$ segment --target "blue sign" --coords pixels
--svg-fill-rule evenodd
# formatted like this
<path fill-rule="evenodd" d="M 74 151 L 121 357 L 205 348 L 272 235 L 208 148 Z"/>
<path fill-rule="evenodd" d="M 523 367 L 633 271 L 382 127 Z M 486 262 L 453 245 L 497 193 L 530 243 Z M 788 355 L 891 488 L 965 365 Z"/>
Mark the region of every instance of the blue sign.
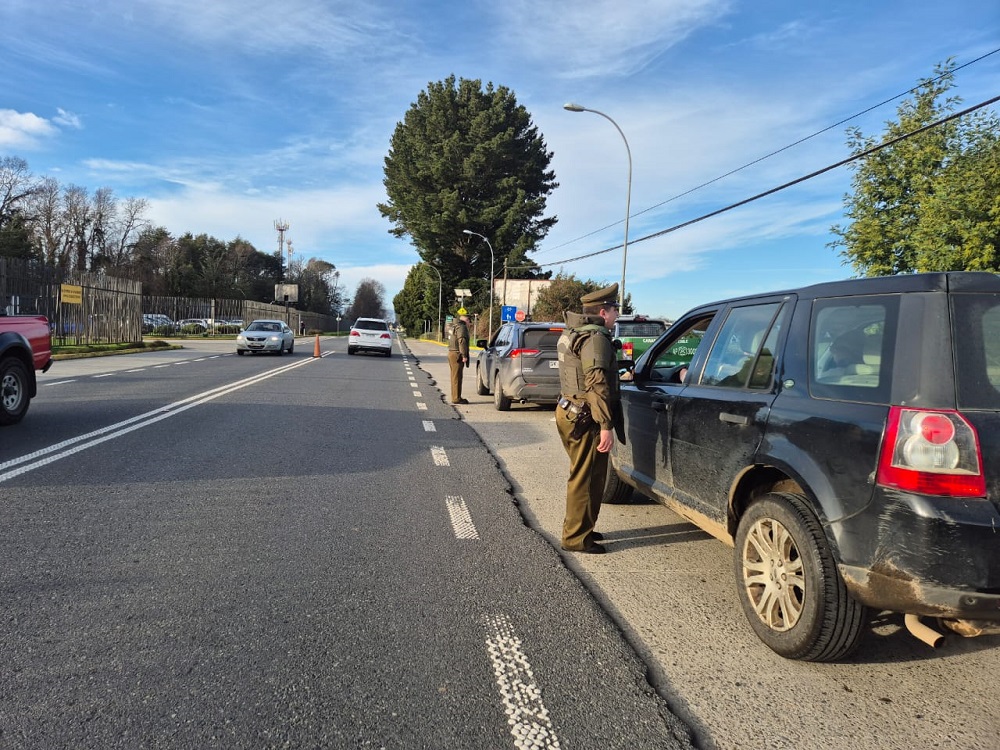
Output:
<path fill-rule="evenodd" d="M 511 322 L 515 321 L 515 317 L 517 308 L 514 306 L 505 305 L 501 307 L 501 322 Z"/>

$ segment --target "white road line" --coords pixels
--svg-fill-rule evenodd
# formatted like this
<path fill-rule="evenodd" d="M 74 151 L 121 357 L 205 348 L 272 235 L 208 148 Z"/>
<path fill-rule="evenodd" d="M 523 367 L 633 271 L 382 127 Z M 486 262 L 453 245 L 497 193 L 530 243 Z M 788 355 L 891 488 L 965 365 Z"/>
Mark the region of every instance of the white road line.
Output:
<path fill-rule="evenodd" d="M 451 522 L 455 535 L 457 539 L 467 539 L 478 540 L 479 536 L 465 502 L 463 498 L 459 496 L 448 496 L 445 499 Z"/>
<path fill-rule="evenodd" d="M 71 379 L 69 380 L 57 381 L 49 383 L 39 384 L 42 387 L 46 387 L 67 384 L 71 383 L 76 382 L 76 379 Z"/>
<path fill-rule="evenodd" d="M 508 723 L 516 748 L 530 750 L 555 749 L 560 747 L 559 741 L 541 697 L 541 691 L 534 682 L 531 666 L 521 648 L 521 641 L 516 635 L 508 618 L 501 614 L 488 617 L 486 623 L 487 632 L 486 647 L 493 665 L 497 684 L 508 719 Z"/>
<path fill-rule="evenodd" d="M 413 391 L 413 396 L 416 397 L 422 397 L 422 395 L 420 391 Z"/>
<path fill-rule="evenodd" d="M 418 402 L 417 401 L 416 406 L 418 410 L 427 410 L 427 406 L 426 403 Z"/>
<path fill-rule="evenodd" d="M 427 420 L 422 421 L 424 428 L 426 432 L 436 432 L 436 428 L 433 421 Z"/>
<path fill-rule="evenodd" d="M 170 364 L 163 364 L 159 365 L 153 366 L 153 369 L 158 369 L 168 367 L 173 365 Z"/>
<path fill-rule="evenodd" d="M 437 446 L 431 446 L 431 452 L 435 465 L 442 466 L 451 466 L 444 448 Z"/>
<path fill-rule="evenodd" d="M 115 373 L 103 373 L 105 374 L 100 374 L 92 376 L 94 379 L 108 377 L 114 374 Z"/>
<path fill-rule="evenodd" d="M 0 483 L 86 449 L 173 416 L 196 406 L 206 403 L 224 395 L 312 362 L 310 358 L 201 393 L 89 433 L 68 439 L 26 455 L 0 463 Z M 9 471 L 3 471 L 20 464 L 26 464 Z"/>
<path fill-rule="evenodd" d="M 139 369 L 135 369 L 124 371 L 127 373 L 135 373 L 142 372 L 147 368 L 137 368 Z"/>

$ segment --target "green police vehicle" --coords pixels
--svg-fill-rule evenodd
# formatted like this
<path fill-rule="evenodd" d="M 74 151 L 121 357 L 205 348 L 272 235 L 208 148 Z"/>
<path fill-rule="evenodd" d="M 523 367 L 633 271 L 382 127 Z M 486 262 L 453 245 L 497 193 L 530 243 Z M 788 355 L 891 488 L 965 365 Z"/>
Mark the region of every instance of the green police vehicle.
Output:
<path fill-rule="evenodd" d="M 621 359 L 637 360 L 656 340 L 669 327 L 665 320 L 649 318 L 641 315 L 633 315 L 631 316 L 620 316 L 617 321 L 613 333 L 613 337 L 621 342 L 622 346 L 620 355 Z"/>

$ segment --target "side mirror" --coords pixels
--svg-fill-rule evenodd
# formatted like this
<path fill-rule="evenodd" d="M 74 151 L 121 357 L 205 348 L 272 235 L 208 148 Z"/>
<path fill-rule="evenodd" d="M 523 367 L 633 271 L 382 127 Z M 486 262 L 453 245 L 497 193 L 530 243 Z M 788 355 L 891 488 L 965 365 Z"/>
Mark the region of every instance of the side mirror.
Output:
<path fill-rule="evenodd" d="M 480 348 L 486 348 L 488 343 L 486 339 L 479 339 L 477 340 L 476 341 L 476 346 Z"/>
<path fill-rule="evenodd" d="M 621 341 L 621 340 L 617 339 L 613 339 L 613 345 L 616 350 L 620 352 L 623 347 L 623 345 Z"/>

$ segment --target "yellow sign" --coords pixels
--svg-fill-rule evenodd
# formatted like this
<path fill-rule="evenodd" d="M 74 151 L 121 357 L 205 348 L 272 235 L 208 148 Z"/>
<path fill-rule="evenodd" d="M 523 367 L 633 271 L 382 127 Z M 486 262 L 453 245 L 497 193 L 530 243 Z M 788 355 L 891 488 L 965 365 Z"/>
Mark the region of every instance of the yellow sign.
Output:
<path fill-rule="evenodd" d="M 461 315 L 465 315 L 467 314 L 467 310 L 463 307 L 461 307 L 460 309 L 459 307 L 458 314 Z"/>
<path fill-rule="evenodd" d="M 66 284 L 61 284 L 60 293 L 61 301 L 66 304 L 82 304 L 82 286 Z"/>

